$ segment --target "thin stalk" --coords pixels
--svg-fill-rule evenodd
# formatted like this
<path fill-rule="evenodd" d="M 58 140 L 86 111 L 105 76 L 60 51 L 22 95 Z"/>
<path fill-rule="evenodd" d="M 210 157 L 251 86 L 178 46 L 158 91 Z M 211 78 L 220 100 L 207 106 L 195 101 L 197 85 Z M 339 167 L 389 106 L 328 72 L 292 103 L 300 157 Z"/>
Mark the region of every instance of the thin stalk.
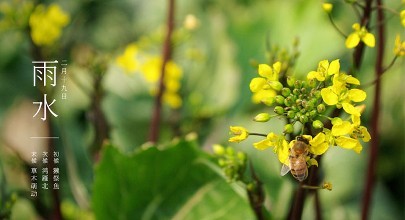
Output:
<path fill-rule="evenodd" d="M 174 12 L 175 0 L 168 0 L 169 5 L 168 7 L 167 20 L 166 29 L 167 27 L 166 37 L 163 45 L 162 56 L 162 63 L 161 70 L 158 87 L 158 91 L 155 100 L 154 108 L 150 126 L 149 135 L 149 141 L 155 143 L 156 143 L 158 139 L 160 122 L 161 115 L 162 101 L 162 97 L 165 89 L 164 82 L 166 63 L 170 60 L 171 56 L 171 40 L 172 34 L 174 27 Z"/>
<path fill-rule="evenodd" d="M 255 186 L 253 190 L 247 190 L 250 205 L 255 215 L 257 220 L 262 220 L 266 219 L 264 213 L 264 204 L 265 196 L 261 180 L 258 177 L 254 169 L 253 165 L 251 161 L 249 161 L 249 164 L 252 178 L 255 184 Z"/>
<path fill-rule="evenodd" d="M 379 134 L 379 130 L 378 123 L 380 115 L 381 97 L 381 76 L 384 70 L 383 63 L 385 43 L 385 25 L 379 25 L 377 29 L 377 52 L 375 68 L 376 80 L 377 78 L 373 103 L 372 114 L 372 118 L 371 135 L 372 137 L 370 149 L 370 154 L 367 171 L 367 174 L 365 178 L 365 184 L 363 201 L 362 210 L 362 219 L 364 220 L 369 218 L 369 211 L 372 198 L 372 193 L 374 185 L 375 179 L 375 175 L 376 163 L 378 154 Z M 378 6 L 377 13 L 377 22 L 384 21 L 384 13 L 382 8 Z M 376 0 L 377 5 L 383 5 L 381 0 Z"/>

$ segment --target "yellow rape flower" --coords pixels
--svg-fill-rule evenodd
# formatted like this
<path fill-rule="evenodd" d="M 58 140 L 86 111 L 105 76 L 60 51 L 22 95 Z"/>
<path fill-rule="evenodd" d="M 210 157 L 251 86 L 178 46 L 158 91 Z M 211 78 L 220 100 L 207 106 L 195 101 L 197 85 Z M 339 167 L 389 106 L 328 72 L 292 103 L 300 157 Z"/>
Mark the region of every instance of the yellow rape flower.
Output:
<path fill-rule="evenodd" d="M 351 104 L 351 102 L 359 102 L 364 101 L 366 97 L 366 93 L 362 90 L 358 89 L 350 89 L 346 88 L 346 84 L 356 84 L 360 82 L 357 79 L 351 76 L 343 74 L 342 75 L 338 74 L 340 75 L 335 75 L 333 81 L 333 85 L 328 87 L 321 90 L 321 95 L 324 102 L 329 105 L 336 105 L 337 108 L 343 108 L 349 114 L 353 115 L 360 116 L 360 111 Z"/>
<path fill-rule="evenodd" d="M 400 13 L 400 17 L 402 26 L 404 26 L 405 28 L 405 10 L 402 10 Z"/>
<path fill-rule="evenodd" d="M 333 9 L 333 5 L 330 3 L 323 3 L 322 6 L 323 10 L 327 13 L 331 13 L 332 9 Z"/>
<path fill-rule="evenodd" d="M 319 132 L 313 139 L 312 136 L 309 140 L 309 152 L 310 152 L 315 155 L 321 155 L 325 153 L 328 149 L 329 148 L 329 144 L 328 139 L 326 134 L 322 132 Z"/>
<path fill-rule="evenodd" d="M 360 117 L 352 115 L 352 119 L 353 123 L 348 122 L 343 120 L 339 118 L 334 118 L 332 121 L 333 126 L 331 132 L 331 133 L 335 138 L 335 144 L 343 148 L 351 149 L 358 153 L 360 153 L 362 149 L 362 145 L 360 143 L 358 139 L 361 138 L 364 142 L 368 142 L 371 138 L 367 130 L 364 126 L 360 126 Z"/>
<path fill-rule="evenodd" d="M 264 150 L 270 147 L 274 147 L 273 148 L 274 153 L 276 153 L 280 162 L 285 164 L 288 165 L 289 146 L 289 143 L 288 143 L 283 135 L 277 135 L 272 132 L 267 135 L 266 139 L 263 140 L 255 143 L 253 145 L 256 149 L 263 150 Z"/>
<path fill-rule="evenodd" d="M 47 8 L 41 4 L 36 7 L 34 11 L 31 15 L 29 20 L 29 24 L 31 29 L 31 36 L 32 40 L 36 45 L 40 46 L 51 45 L 57 41 L 61 35 L 62 29 L 64 27 L 68 24 L 70 20 L 70 16 L 66 13 L 56 4 L 52 4 Z"/>
<path fill-rule="evenodd" d="M 339 59 L 335 59 L 337 60 L 333 60 L 330 64 L 328 60 L 323 60 L 319 62 L 318 66 L 317 71 L 312 71 L 308 73 L 307 78 L 309 80 L 316 78 L 319 81 L 324 81 L 328 75 L 329 76 L 339 73 L 340 67 Z"/>
<path fill-rule="evenodd" d="M 138 65 L 136 58 L 137 53 L 138 55 L 138 50 L 139 50 L 136 44 L 129 44 L 125 49 L 124 53 L 118 57 L 117 56 L 116 61 L 117 65 L 121 67 L 125 72 L 126 73 L 131 73 L 135 71 L 137 69 Z"/>
<path fill-rule="evenodd" d="M 396 37 L 395 42 L 394 50 L 394 54 L 397 56 L 405 56 L 405 41 L 401 41 L 399 33 Z M 405 13 L 404 14 L 405 16 Z"/>
<path fill-rule="evenodd" d="M 267 105 L 271 105 L 273 101 L 272 102 L 272 98 L 276 95 L 276 91 L 281 90 L 282 84 L 278 80 L 281 67 L 281 62 L 275 62 L 272 67 L 266 64 L 260 64 L 258 68 L 258 74 L 261 76 L 252 79 L 249 86 L 251 91 L 253 92 L 252 101 L 256 103 L 262 102 Z"/>
<path fill-rule="evenodd" d="M 369 33 L 365 27 L 361 27 L 359 23 L 355 23 L 352 27 L 354 30 L 354 32 L 350 34 L 347 38 L 345 42 L 346 47 L 349 48 L 353 48 L 357 46 L 359 44 L 360 40 L 370 47 L 374 47 L 375 45 L 375 38 L 373 34 Z"/>
<path fill-rule="evenodd" d="M 230 130 L 231 134 L 236 135 L 232 137 L 227 141 L 232 142 L 236 142 L 238 143 L 246 139 L 249 135 L 248 131 L 243 127 L 239 126 L 230 126 Z"/>

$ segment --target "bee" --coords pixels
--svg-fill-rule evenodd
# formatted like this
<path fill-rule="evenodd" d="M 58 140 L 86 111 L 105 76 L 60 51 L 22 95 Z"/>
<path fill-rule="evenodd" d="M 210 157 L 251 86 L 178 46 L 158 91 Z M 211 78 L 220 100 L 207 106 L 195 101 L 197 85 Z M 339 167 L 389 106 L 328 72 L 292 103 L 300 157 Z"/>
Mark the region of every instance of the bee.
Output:
<path fill-rule="evenodd" d="M 289 156 L 288 158 L 289 162 L 289 166 L 283 164 L 280 174 L 283 176 L 287 174 L 290 170 L 294 178 L 300 181 L 300 182 L 306 179 L 308 175 L 308 169 L 306 161 L 306 158 L 308 154 L 308 145 L 309 143 L 307 139 L 301 136 L 298 136 L 294 144 L 290 150 L 289 151 Z"/>

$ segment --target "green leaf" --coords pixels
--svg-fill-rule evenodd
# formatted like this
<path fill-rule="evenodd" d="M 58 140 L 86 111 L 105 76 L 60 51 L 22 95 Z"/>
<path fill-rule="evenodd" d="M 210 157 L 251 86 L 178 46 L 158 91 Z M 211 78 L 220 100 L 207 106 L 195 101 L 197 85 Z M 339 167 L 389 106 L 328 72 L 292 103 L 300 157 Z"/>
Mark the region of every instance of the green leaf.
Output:
<path fill-rule="evenodd" d="M 212 164 L 206 154 L 187 141 L 161 150 L 155 147 L 140 151 L 132 155 L 124 155 L 113 146 L 109 146 L 104 149 L 100 163 L 96 168 L 93 192 L 93 208 L 97 219 L 237 219 L 253 219 L 253 214 L 246 199 L 236 193 L 230 185 L 211 168 Z"/>

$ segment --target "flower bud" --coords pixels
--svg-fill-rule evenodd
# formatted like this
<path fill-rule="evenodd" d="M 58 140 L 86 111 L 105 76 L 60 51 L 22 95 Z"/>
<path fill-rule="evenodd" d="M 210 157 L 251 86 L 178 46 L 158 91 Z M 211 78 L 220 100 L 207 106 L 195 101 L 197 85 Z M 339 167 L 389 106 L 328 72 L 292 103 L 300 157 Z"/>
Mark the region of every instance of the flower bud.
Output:
<path fill-rule="evenodd" d="M 301 93 L 305 94 L 307 91 L 308 90 L 304 87 L 302 88 L 301 89 Z"/>
<path fill-rule="evenodd" d="M 270 81 L 269 83 L 271 88 L 272 88 L 277 91 L 280 91 L 283 87 L 283 85 L 278 81 Z"/>
<path fill-rule="evenodd" d="M 318 105 L 317 108 L 318 113 L 323 113 L 324 112 L 326 108 L 324 104 L 322 104 L 322 103 Z"/>
<path fill-rule="evenodd" d="M 291 93 L 291 92 L 290 88 L 286 87 L 281 90 L 281 94 L 285 97 L 289 96 Z"/>
<path fill-rule="evenodd" d="M 300 89 L 302 85 L 300 81 L 298 80 L 297 79 L 294 83 L 294 87 L 297 89 Z"/>
<path fill-rule="evenodd" d="M 284 105 L 288 107 L 290 107 L 292 105 L 292 101 L 291 97 L 288 97 L 284 99 Z"/>
<path fill-rule="evenodd" d="M 280 115 L 281 115 L 285 112 L 284 111 L 283 107 L 279 106 L 277 106 L 274 108 L 274 112 Z"/>
<path fill-rule="evenodd" d="M 318 129 L 322 128 L 324 126 L 322 122 L 319 120 L 314 120 L 312 124 L 313 128 Z"/>
<path fill-rule="evenodd" d="M 287 77 L 287 84 L 289 87 L 293 87 L 294 86 L 295 78 L 291 76 Z"/>
<path fill-rule="evenodd" d="M 297 99 L 296 101 L 296 105 L 298 105 L 298 106 L 302 104 L 302 100 L 301 99 Z"/>
<path fill-rule="evenodd" d="M 315 79 L 312 79 L 308 81 L 308 85 L 312 88 L 314 88 L 315 87 L 317 83 Z"/>
<path fill-rule="evenodd" d="M 219 167 L 220 166 L 222 167 L 226 165 L 226 161 L 225 160 L 221 158 L 221 159 L 218 160 Z"/>
<path fill-rule="evenodd" d="M 234 155 L 235 152 L 233 148 L 231 147 L 227 147 L 226 150 L 227 155 L 231 156 Z"/>
<path fill-rule="evenodd" d="M 291 119 L 293 119 L 295 116 L 295 112 L 291 110 L 287 112 L 287 117 Z"/>
<path fill-rule="evenodd" d="M 271 117 L 270 114 L 266 113 L 260 113 L 254 117 L 254 121 L 259 122 L 265 122 L 269 121 Z"/>
<path fill-rule="evenodd" d="M 300 91 L 299 93 L 299 89 L 295 88 L 294 90 L 293 88 L 293 94 L 295 95 L 299 95 Z"/>
<path fill-rule="evenodd" d="M 317 115 L 317 111 L 315 110 L 311 110 L 313 111 L 310 111 L 309 115 L 310 113 L 310 117 L 315 117 Z"/>
<path fill-rule="evenodd" d="M 281 104 L 279 105 L 284 104 L 284 97 L 280 95 L 277 95 L 275 98 L 276 103 Z"/>
<path fill-rule="evenodd" d="M 245 153 L 241 152 L 239 152 L 237 153 L 237 157 L 240 161 L 244 161 L 242 162 L 246 161 L 246 157 L 247 158 Z"/>
<path fill-rule="evenodd" d="M 284 127 L 284 133 L 292 133 L 294 130 L 293 125 L 291 124 L 286 124 Z"/>
<path fill-rule="evenodd" d="M 331 13 L 332 9 L 333 9 L 333 5 L 330 3 L 323 3 L 322 6 L 323 10 L 327 13 Z"/>
<path fill-rule="evenodd" d="M 213 152 L 217 155 L 219 156 L 224 155 L 225 151 L 225 148 L 222 146 L 218 144 L 214 144 L 212 148 L 213 148 Z"/>
<path fill-rule="evenodd" d="M 300 122 L 304 124 L 304 123 L 308 122 L 308 117 L 307 116 L 303 114 L 303 116 L 302 114 L 299 118 Z"/>

